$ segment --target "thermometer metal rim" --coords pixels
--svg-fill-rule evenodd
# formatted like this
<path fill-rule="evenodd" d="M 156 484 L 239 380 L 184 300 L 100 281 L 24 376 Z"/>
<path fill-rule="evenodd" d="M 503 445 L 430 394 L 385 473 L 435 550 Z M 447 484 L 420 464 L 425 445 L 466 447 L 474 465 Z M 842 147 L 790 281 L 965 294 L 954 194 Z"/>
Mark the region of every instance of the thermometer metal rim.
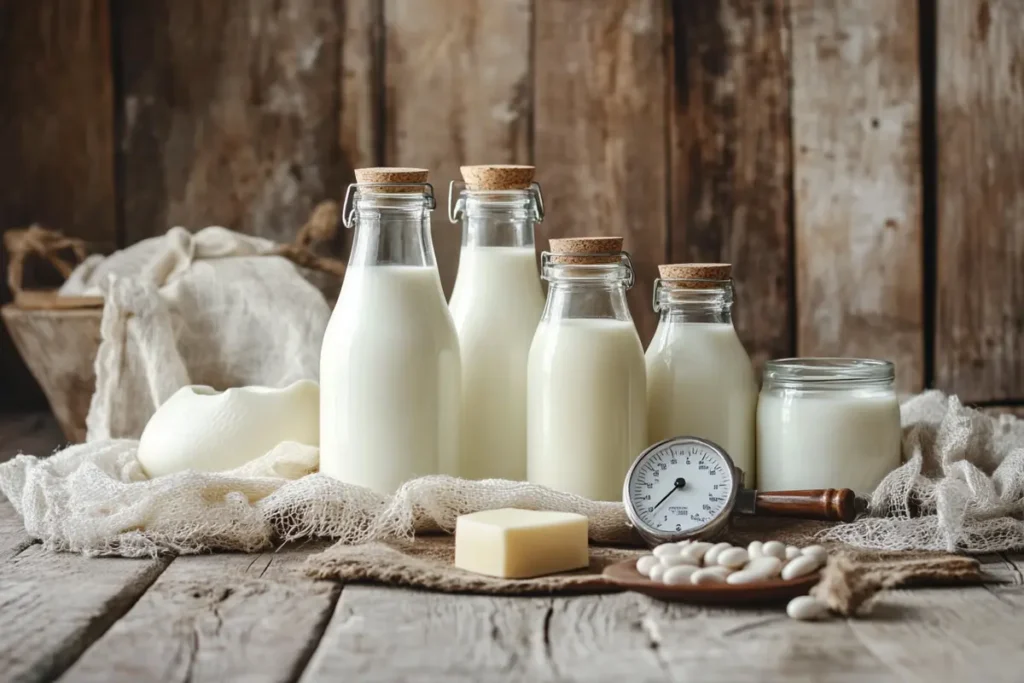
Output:
<path fill-rule="evenodd" d="M 724 449 L 708 439 L 689 436 L 677 436 L 660 441 L 643 450 L 634 461 L 627 472 L 623 486 L 623 504 L 628 518 L 641 537 L 650 545 L 675 542 L 690 539 L 705 539 L 713 537 L 727 526 L 745 477 L 742 471 L 736 467 L 731 458 Z M 719 456 L 728 468 L 731 485 L 729 495 L 720 513 L 702 526 L 678 532 L 673 530 L 665 531 L 653 527 L 643 521 L 637 511 L 630 495 L 630 484 L 635 472 L 651 455 L 671 445 L 698 445 L 714 452 Z"/>

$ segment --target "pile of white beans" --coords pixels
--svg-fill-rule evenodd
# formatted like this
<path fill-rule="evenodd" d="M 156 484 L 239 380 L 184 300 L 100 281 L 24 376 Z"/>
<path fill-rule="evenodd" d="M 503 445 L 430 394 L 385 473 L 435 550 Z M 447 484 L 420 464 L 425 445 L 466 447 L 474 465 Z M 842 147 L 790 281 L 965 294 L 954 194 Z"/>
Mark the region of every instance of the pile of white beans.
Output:
<path fill-rule="evenodd" d="M 636 563 L 637 572 L 654 580 L 669 585 L 689 584 L 700 585 L 715 583 L 744 584 L 773 579 L 793 580 L 816 572 L 825 564 L 828 554 L 824 547 L 817 545 L 800 548 L 773 540 L 768 542 L 753 541 L 745 548 L 733 546 L 727 542 L 715 543 L 696 541 L 663 544 L 654 548 L 651 554 L 640 557 Z M 802 596 L 790 602 L 786 613 L 797 619 L 816 619 L 826 615 L 827 608 L 809 596 Z"/>

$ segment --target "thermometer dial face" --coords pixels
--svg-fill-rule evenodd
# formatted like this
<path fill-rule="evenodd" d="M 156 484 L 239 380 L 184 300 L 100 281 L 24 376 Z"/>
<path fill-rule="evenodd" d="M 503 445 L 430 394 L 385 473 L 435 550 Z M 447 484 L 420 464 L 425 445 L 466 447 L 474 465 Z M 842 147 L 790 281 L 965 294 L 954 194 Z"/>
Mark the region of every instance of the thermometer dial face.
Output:
<path fill-rule="evenodd" d="M 711 536 L 726 524 L 735 502 L 741 478 L 725 451 L 710 441 L 693 437 L 676 437 L 653 445 L 640 454 L 628 473 L 624 486 L 623 496 L 627 514 L 641 535 L 650 542 L 658 543 Z"/>

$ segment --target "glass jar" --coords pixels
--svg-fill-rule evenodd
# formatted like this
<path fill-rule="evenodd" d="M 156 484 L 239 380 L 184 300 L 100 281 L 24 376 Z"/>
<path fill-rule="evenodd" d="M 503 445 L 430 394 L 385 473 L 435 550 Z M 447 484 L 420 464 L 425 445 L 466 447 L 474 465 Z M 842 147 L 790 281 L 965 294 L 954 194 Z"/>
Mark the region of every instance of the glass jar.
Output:
<path fill-rule="evenodd" d="M 533 166 L 478 166 L 462 168 L 467 187 L 449 213 L 452 221 L 462 220 L 462 245 L 457 277 L 449 306 L 459 338 L 462 364 L 462 444 L 458 475 L 470 479 L 498 478 L 524 481 L 527 474 L 527 358 L 544 304 L 534 240 L 534 225 L 544 218 L 539 184 L 532 183 Z M 475 190 L 472 185 L 488 179 L 510 179 L 516 187 L 497 181 L 483 183 L 492 189 Z M 449 191 L 449 207 L 452 207 L 454 181 Z"/>
<path fill-rule="evenodd" d="M 646 354 L 648 393 L 648 439 L 652 443 L 676 436 L 695 436 L 708 439 L 725 449 L 751 484 L 755 479 L 755 412 L 757 401 L 757 385 L 752 363 L 732 324 L 733 289 L 730 264 L 670 264 L 658 267 L 662 276 L 654 285 L 654 310 L 660 313 L 659 325 Z"/>
<path fill-rule="evenodd" d="M 547 301 L 530 350 L 528 365 L 528 473 L 529 481 L 596 500 L 620 500 L 624 476 L 631 463 L 646 445 L 646 375 L 642 346 L 626 302 L 626 292 L 636 279 L 627 253 L 622 252 L 622 238 L 551 239 L 552 253 L 542 254 L 542 275 L 549 283 Z"/>
<path fill-rule="evenodd" d="M 431 239 L 430 210 L 434 208 L 434 196 L 425 171 L 410 169 L 359 169 L 346 197 L 344 216 L 346 226 L 357 230 L 342 287 L 323 340 L 320 367 L 320 469 L 327 475 L 389 494 L 411 477 L 455 471 L 459 449 L 461 368 L 457 335 L 442 292 Z"/>
<path fill-rule="evenodd" d="M 861 494 L 869 494 L 886 474 L 901 464 L 901 429 L 899 404 L 893 386 L 895 373 L 893 363 L 879 360 L 835 358 L 794 358 L 770 361 L 765 366 L 757 413 L 758 489 L 779 490 L 833 488 L 850 488 Z"/>

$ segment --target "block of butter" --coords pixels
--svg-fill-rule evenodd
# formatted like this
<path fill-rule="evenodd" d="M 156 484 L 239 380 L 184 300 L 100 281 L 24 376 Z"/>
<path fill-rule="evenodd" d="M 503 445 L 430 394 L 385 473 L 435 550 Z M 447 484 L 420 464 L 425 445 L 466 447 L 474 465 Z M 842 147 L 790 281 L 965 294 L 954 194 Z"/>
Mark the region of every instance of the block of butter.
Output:
<path fill-rule="evenodd" d="M 528 578 L 588 567 L 588 520 L 585 516 L 573 513 L 502 508 L 463 515 L 457 518 L 455 538 L 455 566 L 471 572 L 504 578 Z"/>

